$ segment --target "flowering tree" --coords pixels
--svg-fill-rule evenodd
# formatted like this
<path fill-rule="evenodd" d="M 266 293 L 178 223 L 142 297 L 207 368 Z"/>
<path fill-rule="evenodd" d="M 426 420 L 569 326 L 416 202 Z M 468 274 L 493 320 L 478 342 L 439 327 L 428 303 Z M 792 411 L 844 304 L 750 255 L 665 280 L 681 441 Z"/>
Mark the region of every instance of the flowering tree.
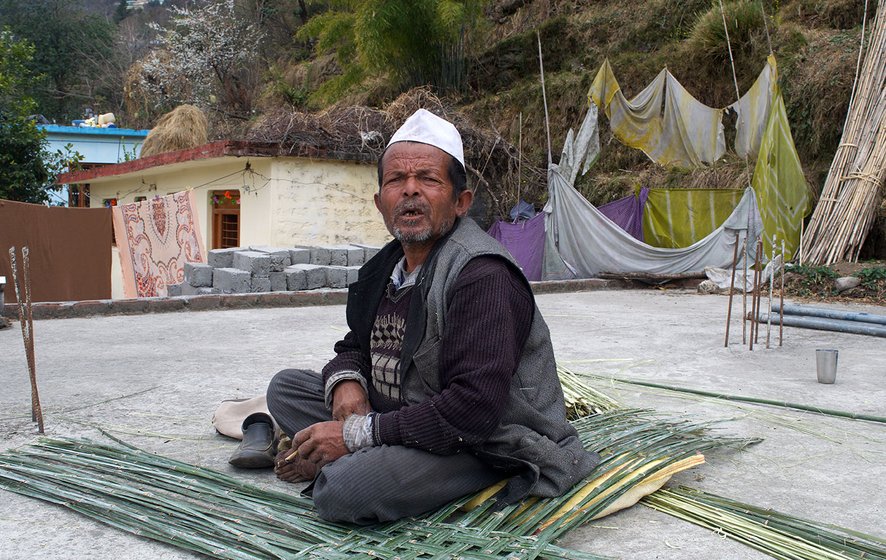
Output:
<path fill-rule="evenodd" d="M 159 33 L 158 45 L 134 68 L 136 87 L 153 104 L 155 109 L 164 110 L 183 103 L 189 103 L 205 108 L 219 109 L 231 116 L 245 117 L 251 113 L 259 76 L 257 65 L 262 33 L 258 26 L 236 16 L 234 0 L 221 0 L 194 8 L 171 7 L 173 14 L 166 30 L 152 24 Z"/>

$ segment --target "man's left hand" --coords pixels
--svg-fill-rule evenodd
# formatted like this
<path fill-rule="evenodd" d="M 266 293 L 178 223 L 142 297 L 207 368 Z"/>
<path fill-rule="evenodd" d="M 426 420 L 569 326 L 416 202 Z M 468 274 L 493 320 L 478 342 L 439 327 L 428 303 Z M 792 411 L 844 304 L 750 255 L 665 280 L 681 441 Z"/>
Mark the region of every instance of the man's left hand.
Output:
<path fill-rule="evenodd" d="M 328 421 L 314 424 L 294 435 L 292 445 L 292 449 L 297 449 L 299 457 L 314 463 L 320 468 L 329 463 L 349 453 L 344 441 L 342 432 L 344 422 L 338 421 Z"/>

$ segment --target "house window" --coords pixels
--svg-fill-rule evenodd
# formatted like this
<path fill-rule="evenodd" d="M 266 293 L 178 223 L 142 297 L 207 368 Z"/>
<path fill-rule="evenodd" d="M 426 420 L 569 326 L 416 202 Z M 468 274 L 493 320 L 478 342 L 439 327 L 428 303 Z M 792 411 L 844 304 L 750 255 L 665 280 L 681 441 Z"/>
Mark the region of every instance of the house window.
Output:
<path fill-rule="evenodd" d="M 89 184 L 73 184 L 69 186 L 68 194 L 69 196 L 68 207 L 84 207 L 88 208 L 90 205 L 90 201 Z"/>
<path fill-rule="evenodd" d="M 212 211 L 212 228 L 213 248 L 222 249 L 220 248 L 240 247 L 240 194 L 238 190 L 226 190 L 222 191 L 211 191 L 210 196 Z"/>
<path fill-rule="evenodd" d="M 147 197 L 145 196 L 135 196 L 134 198 L 134 202 L 136 203 L 141 202 L 147 200 Z"/>

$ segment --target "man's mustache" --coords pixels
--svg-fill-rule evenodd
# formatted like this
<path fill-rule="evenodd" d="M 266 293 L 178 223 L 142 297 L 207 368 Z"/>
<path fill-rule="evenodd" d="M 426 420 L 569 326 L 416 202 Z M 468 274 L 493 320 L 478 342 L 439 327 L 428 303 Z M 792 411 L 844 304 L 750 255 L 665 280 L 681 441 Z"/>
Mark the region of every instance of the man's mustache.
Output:
<path fill-rule="evenodd" d="M 428 204 L 422 201 L 416 200 L 404 200 L 396 205 L 394 209 L 394 216 L 401 216 L 406 213 L 411 212 L 419 212 L 423 214 L 427 214 L 430 213 L 430 208 Z"/>

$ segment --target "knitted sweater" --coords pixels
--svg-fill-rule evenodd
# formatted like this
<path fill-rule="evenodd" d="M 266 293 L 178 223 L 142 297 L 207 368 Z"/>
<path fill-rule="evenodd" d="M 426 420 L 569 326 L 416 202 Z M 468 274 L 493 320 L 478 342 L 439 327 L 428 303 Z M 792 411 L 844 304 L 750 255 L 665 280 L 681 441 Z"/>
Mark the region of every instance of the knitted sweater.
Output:
<path fill-rule="evenodd" d="M 498 257 L 480 256 L 467 264 L 455 283 L 440 350 L 440 383 L 445 389 L 428 400 L 408 406 L 399 398 L 392 398 L 386 379 L 379 379 L 378 369 L 400 358 L 402 336 L 396 332 L 381 336 L 373 335 L 368 358 L 355 343 L 356 338 L 351 332 L 336 346 L 337 356 L 324 367 L 324 380 L 339 371 L 359 371 L 366 377 L 372 409 L 383 413 L 376 418 L 379 443 L 414 447 L 438 454 L 451 454 L 484 441 L 497 425 L 508 402 L 509 385 L 528 335 L 533 313 L 532 299 L 527 287 L 505 261 Z M 405 325 L 412 297 L 422 297 L 410 286 L 392 298 L 387 289 L 379 306 L 373 331 L 377 333 L 390 329 L 391 324 Z M 388 359 L 375 360 L 380 354 Z"/>

